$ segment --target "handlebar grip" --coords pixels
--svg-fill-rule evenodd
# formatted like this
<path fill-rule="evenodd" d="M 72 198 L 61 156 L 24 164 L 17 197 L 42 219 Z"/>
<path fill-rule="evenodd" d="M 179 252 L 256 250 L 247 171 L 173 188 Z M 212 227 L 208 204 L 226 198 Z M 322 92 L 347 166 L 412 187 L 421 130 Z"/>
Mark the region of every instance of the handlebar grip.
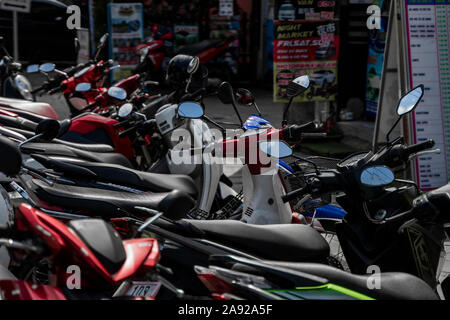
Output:
<path fill-rule="evenodd" d="M 113 125 L 113 128 L 117 128 L 122 127 L 126 125 L 130 122 L 131 122 L 132 119 L 130 118 L 128 119 L 127 119 L 123 121 L 117 123 Z"/>
<path fill-rule="evenodd" d="M 142 123 L 139 123 L 135 125 L 123 131 L 122 131 L 118 134 L 119 138 L 121 138 L 129 134 L 137 129 L 137 127 Z"/>
<path fill-rule="evenodd" d="M 410 146 L 405 148 L 405 151 L 408 155 L 416 153 L 434 147 L 435 143 L 434 140 L 431 139 L 427 140 L 427 141 L 413 145 Z"/>
<path fill-rule="evenodd" d="M 311 131 L 317 128 L 315 122 L 310 122 L 302 125 L 294 125 L 288 126 L 282 129 L 282 133 L 283 139 L 287 141 L 288 142 L 295 142 L 299 141 L 302 137 L 303 134 Z"/>
<path fill-rule="evenodd" d="M 84 112 L 89 110 L 90 109 L 91 109 L 96 106 L 97 102 L 92 102 L 94 103 L 89 104 L 80 110 L 80 112 Z"/>
<path fill-rule="evenodd" d="M 293 191 L 287 194 L 282 196 L 281 198 L 284 203 L 288 202 L 300 196 L 301 196 L 307 192 L 307 191 L 306 187 L 305 187 Z"/>

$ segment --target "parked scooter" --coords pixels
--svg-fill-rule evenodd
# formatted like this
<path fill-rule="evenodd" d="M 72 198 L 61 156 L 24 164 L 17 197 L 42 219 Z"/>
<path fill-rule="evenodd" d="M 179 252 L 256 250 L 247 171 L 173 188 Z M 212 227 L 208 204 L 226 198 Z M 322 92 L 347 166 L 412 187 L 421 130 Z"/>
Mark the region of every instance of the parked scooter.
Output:
<path fill-rule="evenodd" d="M 339 162 L 336 170 L 323 170 L 305 176 L 305 186 L 284 196 L 282 201 L 288 201 L 306 194 L 316 196 L 333 192 L 345 192 L 335 200 L 347 211 L 346 218 L 336 225 L 336 232 L 347 263 L 351 271 L 358 274 L 365 273 L 370 266 L 377 266 L 383 271 L 397 271 L 406 272 L 419 276 L 433 288 L 437 287 L 439 283 L 441 260 L 446 256 L 441 254 L 444 249 L 443 244 L 447 236 L 445 228 L 449 222 L 444 213 L 449 206 L 448 185 L 420 196 L 417 185 L 411 181 L 396 179 L 391 168 L 404 167 L 411 159 L 440 152 L 440 149 L 426 150 L 434 146 L 432 139 L 410 146 L 405 146 L 403 136 L 390 142 L 389 135 L 402 117 L 413 110 L 419 103 L 424 93 L 424 87 L 421 85 L 413 89 L 400 99 L 397 109 L 398 119 L 386 137 L 387 144 L 376 152 L 366 152 L 355 154 Z"/>

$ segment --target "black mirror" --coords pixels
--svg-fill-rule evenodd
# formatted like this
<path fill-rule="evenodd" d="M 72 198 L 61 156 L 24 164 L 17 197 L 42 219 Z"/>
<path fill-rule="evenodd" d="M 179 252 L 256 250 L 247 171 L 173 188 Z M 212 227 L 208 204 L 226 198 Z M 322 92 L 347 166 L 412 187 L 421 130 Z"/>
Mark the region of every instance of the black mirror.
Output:
<path fill-rule="evenodd" d="M 292 149 L 286 142 L 277 140 L 278 141 L 263 141 L 259 142 L 259 148 L 261 151 L 269 156 L 276 158 L 283 158 L 291 156 L 293 154 Z"/>
<path fill-rule="evenodd" d="M 40 64 L 39 70 L 42 72 L 47 73 L 51 72 L 55 70 L 55 64 L 51 63 L 46 63 L 41 65 Z"/>
<path fill-rule="evenodd" d="M 198 57 L 194 57 L 190 62 L 188 66 L 187 71 L 188 74 L 192 74 L 196 72 L 198 69 L 200 65 L 200 59 Z"/>
<path fill-rule="evenodd" d="M 419 85 L 401 98 L 397 107 L 397 114 L 398 116 L 402 116 L 414 110 L 415 109 L 422 98 L 424 94 L 424 87 L 423 85 Z"/>
<path fill-rule="evenodd" d="M 395 178 L 394 174 L 391 169 L 385 166 L 375 166 L 364 169 L 361 174 L 360 179 L 361 184 L 370 187 L 379 187 L 386 186 L 392 183 Z"/>
<path fill-rule="evenodd" d="M 35 134 L 37 135 L 41 135 L 41 138 L 45 140 L 49 141 L 57 137 L 59 133 L 60 129 L 60 124 L 57 120 L 51 119 L 46 119 L 39 122 L 39 123 L 36 129 Z"/>
<path fill-rule="evenodd" d="M 123 88 L 112 86 L 114 87 L 110 87 L 107 92 L 109 96 L 122 101 L 126 99 L 127 97 L 127 93 Z"/>
<path fill-rule="evenodd" d="M 21 154 L 16 144 L 12 141 L 6 137 L 0 136 L 0 154 L 2 155 L 0 158 L 0 171 L 4 173 L 5 175 L 9 176 L 13 176 L 17 175 L 20 171 L 22 164 L 22 159 Z"/>
<path fill-rule="evenodd" d="M 220 101 L 224 104 L 231 104 L 234 102 L 233 97 L 234 96 L 233 89 L 230 83 L 226 82 L 223 82 L 219 87 L 218 93 L 218 97 Z"/>
<path fill-rule="evenodd" d="M 243 88 L 238 88 L 235 93 L 236 100 L 239 104 L 247 106 L 252 106 L 255 102 L 255 98 L 253 94 L 248 90 Z"/>
<path fill-rule="evenodd" d="M 77 84 L 77 85 L 75 89 L 75 91 L 80 92 L 87 92 L 91 90 L 91 84 L 89 83 L 81 83 Z"/>
<path fill-rule="evenodd" d="M 288 98 L 292 98 L 298 96 L 309 88 L 310 82 L 309 78 L 307 75 L 303 75 L 305 76 L 298 77 L 291 81 L 289 84 L 287 88 L 286 94 Z"/>
<path fill-rule="evenodd" d="M 77 54 L 78 54 L 81 48 L 81 46 L 78 38 L 76 36 L 74 39 L 74 47 Z"/>
<path fill-rule="evenodd" d="M 182 117 L 192 119 L 197 119 L 202 117 L 203 115 L 203 109 L 201 105 L 197 103 L 193 102 L 184 102 L 179 105 L 177 112 L 180 117 Z"/>

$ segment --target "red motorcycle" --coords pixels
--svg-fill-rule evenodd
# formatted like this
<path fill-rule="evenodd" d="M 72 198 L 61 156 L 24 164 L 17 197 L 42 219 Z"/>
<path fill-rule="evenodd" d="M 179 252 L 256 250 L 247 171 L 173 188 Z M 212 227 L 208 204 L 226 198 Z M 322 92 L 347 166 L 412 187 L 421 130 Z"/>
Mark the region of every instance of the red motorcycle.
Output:
<path fill-rule="evenodd" d="M 174 290 L 156 270 L 160 257 L 159 245 L 156 239 L 148 238 L 139 238 L 147 226 L 163 214 L 157 211 L 150 213 L 146 210 L 146 215 L 150 217 L 134 233 L 132 239 L 123 241 L 117 231 L 106 222 L 99 219 L 83 219 L 73 220 L 65 224 L 51 217 L 28 204 L 22 204 L 17 208 L 14 220 L 0 226 L 0 244 L 9 248 L 11 260 L 9 269 L 23 281 L 17 280 L 13 274 L 0 268 L 0 291 L 3 299 L 62 299 L 111 298 L 130 297 L 140 299 L 154 299 L 163 284 L 178 295 L 180 292 Z M 1 172 L 12 177 L 18 175 L 21 169 L 21 155 L 15 144 L 6 138 L 0 137 L 0 150 L 3 154 Z M 38 281 L 34 285 L 30 280 Z"/>
<path fill-rule="evenodd" d="M 140 62 L 133 72 L 141 74 L 146 73 L 148 78 L 156 79 L 161 82 L 165 73 L 166 66 L 165 63 L 172 57 L 179 54 L 183 54 L 192 56 L 196 56 L 200 59 L 200 63 L 207 66 L 211 77 L 230 77 L 233 72 L 231 66 L 225 61 L 214 61 L 217 57 L 227 49 L 235 41 L 235 37 L 231 36 L 225 39 L 207 39 L 197 43 L 184 45 L 174 50 L 173 45 L 175 37 L 174 33 L 166 30 L 160 32 L 163 28 L 156 24 L 153 28 L 153 38 L 146 43 L 138 45 L 135 49 L 140 56 Z M 181 32 L 180 35 L 186 35 Z"/>

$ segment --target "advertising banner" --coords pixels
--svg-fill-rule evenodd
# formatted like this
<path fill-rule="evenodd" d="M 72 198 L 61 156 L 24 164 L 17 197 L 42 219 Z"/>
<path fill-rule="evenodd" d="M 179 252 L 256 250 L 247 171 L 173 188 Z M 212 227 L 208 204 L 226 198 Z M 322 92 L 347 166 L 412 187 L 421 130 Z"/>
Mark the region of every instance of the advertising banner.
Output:
<path fill-rule="evenodd" d="M 378 103 L 379 99 L 384 56 L 386 40 L 387 24 L 387 18 L 382 17 L 381 22 L 380 29 L 375 28 L 369 31 L 369 45 L 368 54 L 367 73 L 366 96 L 365 112 L 370 117 L 375 118 L 377 113 Z M 373 0 L 372 3 L 379 6 L 382 15 L 387 14 L 388 7 L 390 0 Z"/>
<path fill-rule="evenodd" d="M 294 101 L 330 101 L 335 100 L 335 96 L 337 92 L 337 59 L 339 52 L 339 38 L 337 30 L 337 22 L 332 20 L 306 21 L 298 21 L 288 22 L 274 21 L 274 51 L 273 55 L 274 67 L 274 102 L 287 102 L 286 89 L 289 82 L 299 76 L 307 74 L 310 78 L 311 82 L 310 89 L 302 95 L 296 98 Z"/>
<path fill-rule="evenodd" d="M 115 69 L 111 77 L 113 82 L 130 76 L 134 67 L 138 64 L 139 58 L 135 51 L 135 46 L 139 45 L 143 40 L 144 35 L 143 20 L 143 8 L 141 3 L 108 3 L 108 28 L 110 36 L 109 41 L 110 55 L 110 59 L 112 59 L 122 67 Z"/>

